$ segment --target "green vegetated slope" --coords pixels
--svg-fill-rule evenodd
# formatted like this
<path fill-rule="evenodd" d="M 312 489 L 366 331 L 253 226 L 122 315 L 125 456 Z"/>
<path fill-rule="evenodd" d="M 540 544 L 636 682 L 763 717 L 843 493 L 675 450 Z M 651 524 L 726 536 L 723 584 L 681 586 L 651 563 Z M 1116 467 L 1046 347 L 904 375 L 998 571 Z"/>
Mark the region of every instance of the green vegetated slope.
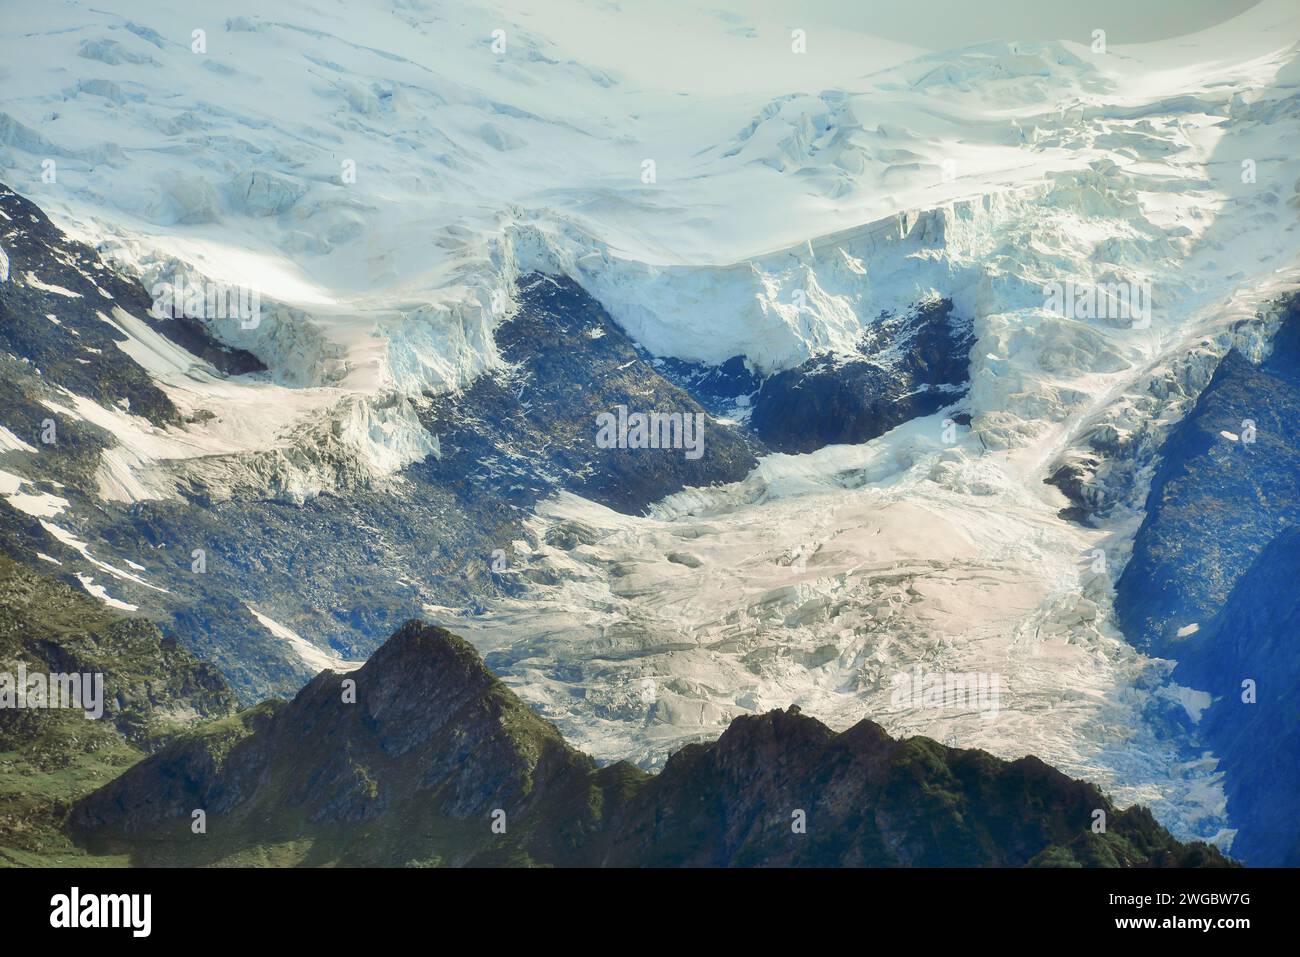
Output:
<path fill-rule="evenodd" d="M 69 829 L 94 854 L 125 855 L 140 865 L 941 866 L 1211 866 L 1229 863 L 1212 847 L 1177 842 L 1141 807 L 1118 811 L 1094 786 L 1066 777 L 1032 757 L 1008 763 L 981 752 L 947 748 L 926 738 L 896 741 L 869 720 L 839 734 L 794 709 L 738 718 L 716 742 L 682 748 L 656 776 L 622 763 L 602 767 L 567 743 L 490 672 L 467 641 L 414 620 L 394 634 L 360 671 L 345 675 L 323 671 L 290 702 L 273 702 L 189 731 L 76 804 Z M 1092 833 L 1094 811 L 1106 812 L 1106 833 Z M 191 826 L 197 809 L 207 817 L 204 834 Z"/>
<path fill-rule="evenodd" d="M 234 700 L 215 667 L 199 661 L 143 619 L 121 616 L 62 582 L 37 573 L 0 554 L 0 672 L 17 677 L 20 663 L 30 673 L 103 674 L 103 716 L 89 721 L 83 709 L 0 707 L 0 865 L 114 863 L 88 860 L 61 831 L 71 804 L 119 775 L 180 729 L 231 712 Z"/>

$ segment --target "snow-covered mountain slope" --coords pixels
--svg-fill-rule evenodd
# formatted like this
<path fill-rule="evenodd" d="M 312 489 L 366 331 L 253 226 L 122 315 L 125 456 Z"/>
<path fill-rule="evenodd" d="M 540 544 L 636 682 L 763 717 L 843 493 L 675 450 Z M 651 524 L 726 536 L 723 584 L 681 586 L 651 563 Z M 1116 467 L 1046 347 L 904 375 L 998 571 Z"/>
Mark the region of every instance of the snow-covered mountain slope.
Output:
<path fill-rule="evenodd" d="M 65 238 L 34 204 L 0 186 L 0 238 L 15 276 L 0 285 L 0 549 L 118 608 L 151 617 L 202 656 L 218 662 L 245 702 L 292 692 L 322 668 L 343 669 L 375 649 L 398 617 L 428 604 L 473 607 L 508 583 L 498 572 L 536 503 L 565 489 L 634 513 L 686 487 L 740 480 L 753 468 L 764 445 L 740 427 L 714 419 L 684 391 L 658 374 L 648 358 L 572 280 L 534 275 L 517 282 L 518 308 L 494 332 L 508 369 L 457 393 L 407 400 L 399 396 L 360 397 L 325 387 L 291 389 L 271 382 L 250 354 L 223 349 L 197 320 L 151 317 L 148 293 L 128 276 L 109 270 L 93 250 Z M 595 414 L 648 405 L 692 422 L 692 447 L 647 461 L 637 448 L 608 448 L 592 441 Z M 355 442 L 382 431 L 357 420 L 365 410 L 418 416 L 412 432 L 427 446 L 405 466 L 369 456 Z M 279 399 L 290 424 L 265 416 L 265 432 L 240 423 L 238 397 Z"/>
<path fill-rule="evenodd" d="M 9 70 L 1 135 L 14 186 L 155 278 L 182 265 L 289 305 L 254 330 L 222 330 L 291 378 L 409 391 L 463 383 L 494 363 L 492 291 L 505 291 L 518 270 L 549 266 L 571 272 L 653 353 L 718 362 L 741 352 L 769 371 L 854 342 L 862 320 L 941 284 L 973 306 L 991 283 L 1001 309 L 1041 304 L 1043 278 L 1158 280 L 1226 212 L 1245 230 L 1291 194 L 1275 116 L 1264 116 L 1286 78 L 1296 34 L 1286 3 L 1267 3 L 1225 26 L 1173 43 L 1092 53 L 1085 43 L 998 44 L 909 60 L 871 40 L 811 36 L 808 54 L 790 53 L 790 31 L 703 16 L 677 37 L 672 71 L 622 76 L 617 46 L 601 55 L 561 28 L 563 14 L 365 2 L 327 11 L 306 3 L 273 19 L 233 4 L 224 20 L 139 0 L 114 8 L 41 7 L 0 39 Z M 792 64 L 742 93 L 692 86 L 680 66 L 739 46 L 754 62 Z M 943 247 L 929 271 L 899 264 L 913 250 L 893 240 L 920 233 Z M 630 38 L 659 13 L 612 13 L 606 29 Z M 1258 181 L 1242 186 L 1240 160 L 1257 161 Z M 1016 242 L 1029 209 L 1036 242 Z M 1174 290 L 1156 292 L 1163 314 L 1175 308 Z M 43 160 L 52 160 L 57 181 L 43 182 Z M 192 30 L 203 30 L 204 53 L 193 52 Z M 504 31 L 504 52 L 494 52 L 494 30 Z"/>
<path fill-rule="evenodd" d="M 298 503 L 417 471 L 436 447 L 422 414 L 426 393 L 445 394 L 505 373 L 494 334 L 515 308 L 516 280 L 534 270 L 573 278 L 651 355 L 716 366 L 738 356 L 761 377 L 827 354 L 854 355 L 873 323 L 939 297 L 971 325 L 970 388 L 961 405 L 902 425 L 869 443 L 764 459 L 742 483 L 674 496 L 648 517 L 627 516 L 566 495 L 543 504 L 513 548 L 514 595 L 437 610 L 494 656 L 490 662 L 592 754 L 654 762 L 684 738 L 713 735 L 735 713 L 798 701 L 841 728 L 869 713 L 893 732 L 922 732 L 1010 757 L 1029 752 L 1153 806 L 1178 833 L 1212 835 L 1226 827 L 1213 764 L 1146 719 L 1166 701 L 1193 701 L 1126 643 L 1113 622 L 1111 580 L 1126 559 L 1160 437 L 1189 406 L 1232 344 L 1259 353 L 1270 331 L 1270 304 L 1300 277 L 1296 141 L 1300 118 L 1300 15 L 1285 0 L 1268 0 L 1215 29 L 1157 44 L 1092 46 L 1088 37 L 921 54 L 854 34 L 810 31 L 798 53 L 793 24 L 695 12 L 686 2 L 633 10 L 562 2 L 538 17 L 527 6 L 281 3 L 274 18 L 236 1 L 218 17 L 199 4 L 109 0 L 108 6 L 40 6 L 0 31 L 0 174 L 72 232 L 152 284 L 182 274 L 257 290 L 262 321 L 209 320 L 210 331 L 268 366 L 266 379 L 200 377 L 151 357 L 147 369 L 178 409 L 221 408 L 221 424 L 190 424 L 179 441 L 208 441 L 200 464 L 208 490 Z M 78 397 L 76 411 L 118 434 L 114 489 L 138 503 L 172 501 L 176 455 L 130 414 Z M 891 675 L 914 668 L 1001 676 L 999 715 L 889 709 Z M 1054 308 L 1052 292 L 1140 291 L 1139 319 Z M 144 331 L 121 319 L 132 356 L 163 356 Z M 1080 462 L 1073 503 L 1042 480 Z M 331 515 L 321 537 L 366 534 Z M 1069 504 L 1094 516 L 1087 529 L 1059 516 Z M 268 475 L 260 463 L 269 448 L 288 458 Z M 303 452 L 333 436 L 328 457 Z"/>
<path fill-rule="evenodd" d="M 560 4 L 543 18 L 518 11 L 359 3 L 328 11 L 306 4 L 274 19 L 232 6 L 226 19 L 139 0 L 117 8 L 40 7 L 0 36 L 0 63 L 6 63 L 0 161 L 12 184 L 110 256 L 140 269 L 147 288 L 181 274 L 257 289 L 265 303 L 258 327 L 212 319 L 220 336 L 261 356 L 283 385 L 322 386 L 365 397 L 458 387 L 499 364 L 491 331 L 508 310 L 512 280 L 531 268 L 573 275 L 653 354 L 717 363 L 740 354 L 764 372 L 791 367 L 823 351 L 851 351 L 872 318 L 938 292 L 979 321 L 973 410 L 988 445 L 1017 444 L 1199 330 L 1205 309 L 1242 288 L 1253 296 L 1295 257 L 1294 177 L 1284 146 L 1293 118 L 1295 20 L 1284 3 L 1267 3 L 1198 37 L 1097 53 L 1081 43 L 1000 44 L 920 57 L 868 38 L 811 36 L 810 53 L 793 53 L 788 28 L 727 18 L 606 11 L 596 18 Z M 1086 327 L 1045 314 L 1043 283 L 1150 282 L 1155 321 L 1147 331 Z M 348 406 L 356 453 L 387 473 L 429 452 L 415 419 L 387 400 Z M 304 417 L 340 418 L 337 393 L 244 392 L 225 398 L 233 421 L 259 434 L 302 425 Z M 624 53 L 666 29 L 674 33 L 674 70 L 655 73 Z M 1257 254 L 1246 237 L 1262 228 L 1279 235 Z M 1255 163 L 1254 182 L 1243 183 L 1242 161 Z M 592 36 L 626 38 L 602 50 Z"/>

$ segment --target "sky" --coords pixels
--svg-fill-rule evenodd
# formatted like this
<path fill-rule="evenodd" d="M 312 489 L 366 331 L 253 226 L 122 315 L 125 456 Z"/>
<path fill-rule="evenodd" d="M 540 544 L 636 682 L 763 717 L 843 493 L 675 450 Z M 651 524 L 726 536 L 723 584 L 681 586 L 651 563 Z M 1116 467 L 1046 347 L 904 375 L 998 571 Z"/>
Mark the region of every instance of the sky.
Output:
<path fill-rule="evenodd" d="M 1148 42 L 1200 31 L 1237 15 L 1255 5 L 1259 0 L 1040 0 L 913 0 L 907 3 L 894 0 L 749 0 L 736 8 L 748 12 L 769 11 L 775 15 L 822 25 L 836 25 L 934 51 L 994 40 L 1034 40 L 1067 39 L 1086 41 L 1095 29 L 1105 29 L 1109 44 L 1123 44 Z"/>
<path fill-rule="evenodd" d="M 738 0 L 494 0 L 509 21 L 550 39 L 581 62 L 614 72 L 626 81 L 626 89 L 669 89 L 687 95 L 814 90 L 853 84 L 855 79 L 923 55 L 986 42 L 1065 40 L 1091 46 L 1094 30 L 1105 30 L 1108 47 L 1148 43 L 1206 30 L 1259 4 L 1257 0 Z M 790 56 L 792 30 L 806 33 L 806 56 Z"/>

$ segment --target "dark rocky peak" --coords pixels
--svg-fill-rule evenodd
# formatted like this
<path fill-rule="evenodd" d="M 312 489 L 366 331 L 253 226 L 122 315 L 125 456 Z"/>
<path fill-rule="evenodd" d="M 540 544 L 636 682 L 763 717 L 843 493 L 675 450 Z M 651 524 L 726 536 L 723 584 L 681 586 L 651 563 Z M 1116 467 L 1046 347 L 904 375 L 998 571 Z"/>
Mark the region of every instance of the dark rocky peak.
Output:
<path fill-rule="evenodd" d="M 826 445 L 864 443 L 913 418 L 935 412 L 958 401 L 965 394 L 969 373 L 969 354 L 974 341 L 969 321 L 952 317 L 952 300 L 938 299 L 920 303 L 901 315 L 884 315 L 868 329 L 856 355 L 827 354 L 810 358 L 798 367 L 780 372 L 766 379 L 753 402 L 751 425 L 766 444 L 780 451 L 794 453 L 812 452 Z"/>
<path fill-rule="evenodd" d="M 743 431 L 715 420 L 691 394 L 665 377 L 590 295 L 570 279 L 531 273 L 518 282 L 518 308 L 493 334 L 507 371 L 482 377 L 457 395 L 432 396 L 420 419 L 430 432 L 439 436 L 441 452 L 408 470 L 420 480 L 461 490 L 467 503 L 485 497 L 527 509 L 544 496 L 565 489 L 626 513 L 640 513 L 652 503 L 686 487 L 741 480 L 751 470 L 762 447 Z M 702 443 L 695 452 L 682 447 L 603 447 L 598 437 L 598 415 L 619 415 L 620 406 L 624 417 L 657 414 L 702 418 Z"/>
<path fill-rule="evenodd" d="M 199 855 L 225 852 L 268 827 L 282 836 L 327 831 L 339 842 L 334 852 L 356 862 L 406 860 L 402 855 L 434 850 L 460 863 L 492 850 L 493 813 L 502 813 L 521 853 L 566 834 L 567 823 L 532 836 L 549 807 L 593 787 L 594 763 L 567 745 L 554 727 L 534 715 L 485 666 L 467 642 L 439 628 L 411 620 L 358 671 L 346 675 L 325 671 L 307 684 L 291 702 L 260 705 L 217 734 L 195 734 L 142 763 L 77 807 L 73 827 L 119 840 L 141 841 L 144 854 L 155 853 L 154 840 L 162 840 L 165 854 Z M 183 825 L 193 807 L 208 811 L 226 840 L 205 844 L 185 842 Z M 383 818 L 392 826 L 381 840 L 337 829 Z M 419 836 L 438 835 L 433 847 L 420 847 Z"/>
<path fill-rule="evenodd" d="M 348 676 L 324 672 L 287 704 L 266 704 L 196 733 L 142 762 L 76 806 L 72 830 L 92 849 L 130 852 L 138 863 L 232 863 L 467 864 L 668 866 L 691 865 L 1022 865 L 1030 863 L 1110 865 L 1224 864 L 1214 849 L 1179 844 L 1138 809 L 1118 812 L 1093 786 L 1071 780 L 1031 757 L 1008 763 L 981 752 L 952 750 L 922 737 L 897 742 L 869 720 L 839 734 L 794 708 L 738 718 L 716 742 L 686 746 L 654 777 L 622 763 L 599 769 L 490 674 L 468 642 L 415 620 L 402 627 L 364 668 Z M 194 807 L 209 813 L 209 835 L 194 835 L 187 826 Z M 1110 818 L 1105 835 L 1090 829 L 1099 808 Z M 351 681 L 356 704 L 345 703 Z"/>
<path fill-rule="evenodd" d="M 35 204 L 0 184 L 0 247 L 6 252 L 8 279 L 0 283 L 0 348 L 40 369 L 46 381 L 105 405 L 128 404 L 131 411 L 161 425 L 179 421 L 179 413 L 142 367 L 117 346 L 128 338 L 113 314 L 116 307 L 225 373 L 240 373 L 264 369 L 263 364 L 247 351 L 229 348 L 215 339 L 199 320 L 183 316 L 159 319 L 151 315 L 152 297 L 137 281 L 106 265 L 92 248 L 63 234 Z"/>
<path fill-rule="evenodd" d="M 456 734 L 465 734 L 467 719 L 493 724 L 493 734 L 510 722 L 531 735 L 561 740 L 557 731 L 534 716 L 489 670 L 473 647 L 463 639 L 440 628 L 412 619 L 396 632 L 358 671 L 344 676 L 324 671 L 299 694 L 284 717 L 289 722 L 298 714 L 308 717 L 321 710 L 334 713 L 345 680 L 355 682 L 360 723 L 375 735 L 376 743 L 385 753 L 397 757 L 420 747 L 455 725 Z"/>
<path fill-rule="evenodd" d="M 737 719 L 714 744 L 684 747 L 632 800 L 614 825 L 607 863 L 706 866 L 753 864 L 784 866 L 1022 866 L 1031 864 L 1127 866 L 1223 863 L 1219 853 L 1205 845 L 1178 845 L 1141 807 L 1119 811 L 1094 786 L 1068 778 L 1032 756 L 1008 763 L 980 751 L 951 749 L 925 738 L 893 740 L 878 725 L 866 720 L 839 734 L 792 709 Z M 1107 832 L 1095 835 L 1091 829 L 1097 810 L 1106 814 Z"/>

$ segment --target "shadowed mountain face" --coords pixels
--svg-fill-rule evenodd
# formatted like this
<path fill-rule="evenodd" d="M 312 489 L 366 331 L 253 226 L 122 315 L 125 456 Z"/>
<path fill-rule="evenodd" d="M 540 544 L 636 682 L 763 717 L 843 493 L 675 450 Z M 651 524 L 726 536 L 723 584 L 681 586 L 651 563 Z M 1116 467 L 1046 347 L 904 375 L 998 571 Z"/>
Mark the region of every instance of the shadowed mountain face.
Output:
<path fill-rule="evenodd" d="M 1221 763 L 1230 824 L 1237 829 L 1232 853 L 1253 865 L 1300 865 L 1300 829 L 1291 810 L 1300 780 L 1300 723 L 1300 657 L 1296 651 L 1297 606 L 1295 584 L 1300 573 L 1300 447 L 1294 423 L 1300 420 L 1300 302 L 1292 299 L 1273 342 L 1271 354 L 1257 366 L 1235 351 L 1225 357 L 1193 409 L 1166 439 L 1131 558 L 1117 584 L 1117 611 L 1126 634 L 1136 645 L 1179 662 L 1175 681 L 1213 696 L 1195 731 Z"/>
<path fill-rule="evenodd" d="M 1300 721 L 1296 721 L 1300 697 L 1300 661 L 1296 638 L 1300 631 L 1300 527 L 1291 527 L 1276 536 L 1238 581 L 1216 618 L 1187 642 L 1174 677 L 1182 683 L 1209 692 L 1215 700 L 1200 720 L 1199 732 L 1220 758 L 1231 821 L 1239 830 L 1231 851 L 1252 866 L 1300 866 L 1300 823 L 1293 812 L 1295 796 L 1300 790 Z"/>
<path fill-rule="evenodd" d="M 397 632 L 361 670 L 347 677 L 325 671 L 289 703 L 271 702 L 184 737 L 76 805 L 71 830 L 94 851 L 127 852 L 139 864 L 203 863 L 679 866 L 970 865 L 1200 866 L 1227 863 L 1212 847 L 1178 844 L 1141 808 L 1119 812 L 1091 785 L 1073 781 L 1032 758 L 1006 763 L 981 752 L 949 749 L 922 737 L 897 742 L 868 720 L 839 735 L 795 709 L 737 719 L 716 743 L 685 747 L 654 777 L 621 762 L 604 768 L 566 744 L 554 727 L 538 718 L 489 672 L 469 644 L 444 630 L 412 621 Z M 196 810 L 206 813 L 206 833 L 193 832 Z M 1098 809 L 1107 817 L 1105 833 L 1091 831 Z"/>
<path fill-rule="evenodd" d="M 1134 644 L 1166 657 L 1180 658 L 1190 626 L 1204 626 L 1222 606 L 1238 579 L 1279 531 L 1300 521 L 1300 439 L 1294 425 L 1300 418 L 1300 301 L 1293 301 L 1273 342 L 1271 355 L 1257 366 L 1235 351 L 1227 354 L 1192 410 L 1168 436 L 1148 495 L 1144 520 L 1135 540 L 1132 557 L 1117 583 L 1117 609 L 1125 633 Z"/>
<path fill-rule="evenodd" d="M 974 342 L 969 320 L 954 319 L 951 300 L 940 299 L 921 303 L 902 316 L 883 316 L 859 346 L 860 356 L 821 355 L 766 379 L 754 399 L 751 423 L 760 437 L 775 449 L 789 453 L 810 452 L 831 444 L 854 444 L 866 442 L 915 417 L 931 414 L 965 396 L 969 373 L 969 354 Z"/>
<path fill-rule="evenodd" d="M 627 513 L 638 513 L 657 500 L 687 487 L 742 480 L 754 466 L 762 445 L 737 428 L 717 422 L 690 393 L 661 376 L 605 311 L 571 279 L 532 274 L 518 281 L 519 310 L 495 331 L 494 338 L 508 371 L 480 379 L 460 394 L 432 398 L 432 409 L 421 417 L 426 429 L 440 437 L 440 454 L 411 467 L 410 473 L 429 483 L 461 490 L 466 500 L 487 499 L 528 506 L 562 488 Z M 602 447 L 598 442 L 597 416 L 617 413 L 620 406 L 630 415 L 700 416 L 699 455 L 683 447 Z"/>

